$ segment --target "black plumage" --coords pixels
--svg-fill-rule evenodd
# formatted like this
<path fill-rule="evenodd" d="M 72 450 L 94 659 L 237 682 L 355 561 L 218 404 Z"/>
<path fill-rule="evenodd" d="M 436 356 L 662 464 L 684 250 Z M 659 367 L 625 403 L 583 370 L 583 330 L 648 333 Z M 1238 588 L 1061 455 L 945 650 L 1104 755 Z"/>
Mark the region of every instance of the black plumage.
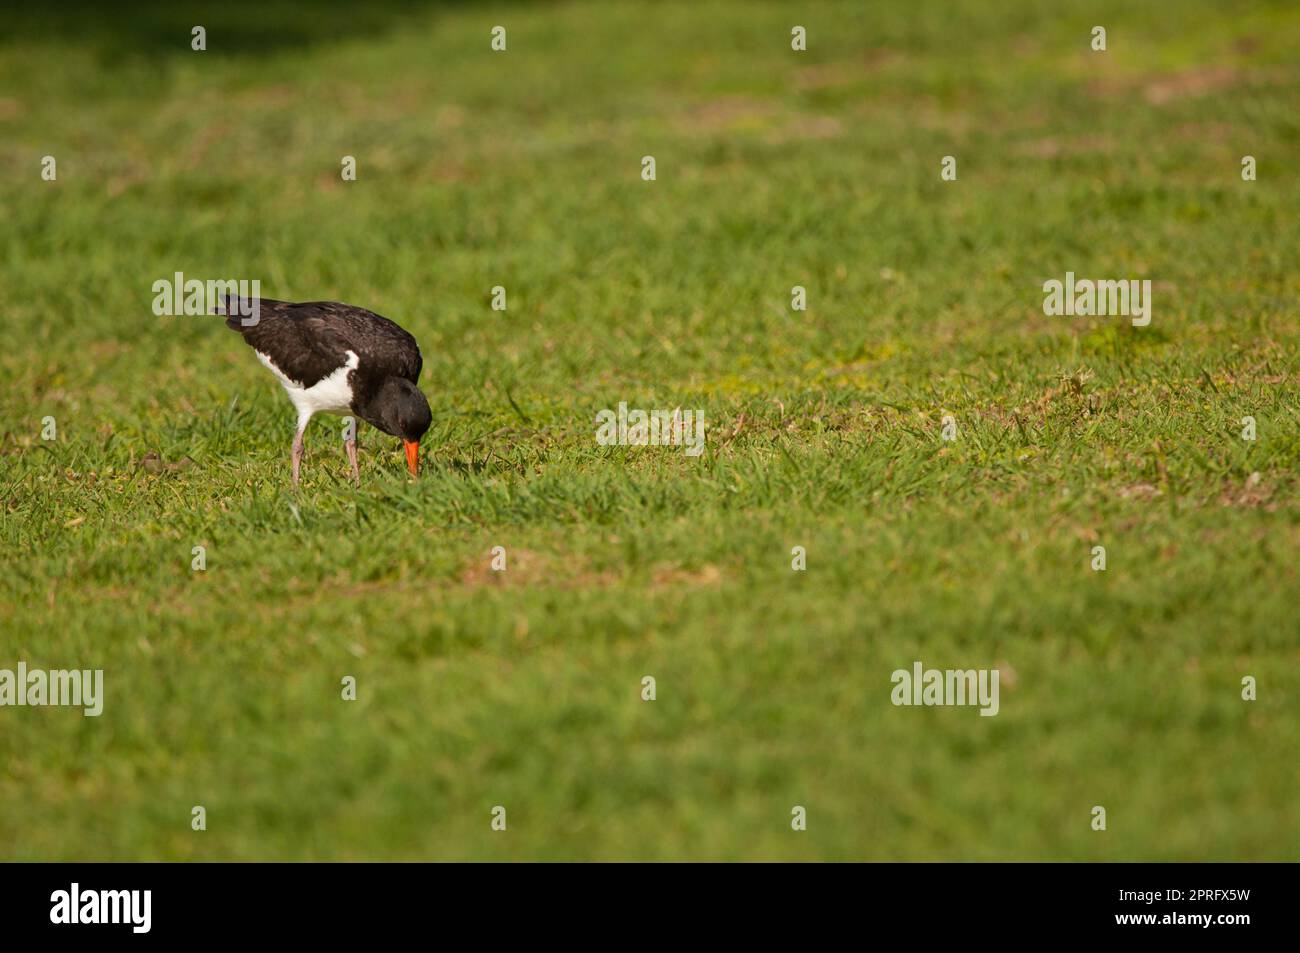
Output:
<path fill-rule="evenodd" d="M 417 471 L 418 444 L 432 421 L 428 403 L 416 385 L 424 362 L 414 337 L 390 319 L 360 307 L 330 301 L 295 303 L 264 299 L 245 301 L 229 298 L 225 302 L 226 325 L 238 332 L 280 379 L 298 411 L 298 429 L 294 440 L 293 475 L 297 484 L 303 431 L 314 412 L 351 413 L 385 432 L 402 438 L 406 447 L 408 464 L 413 474 Z M 359 481 L 354 440 L 346 445 L 354 476 Z"/>

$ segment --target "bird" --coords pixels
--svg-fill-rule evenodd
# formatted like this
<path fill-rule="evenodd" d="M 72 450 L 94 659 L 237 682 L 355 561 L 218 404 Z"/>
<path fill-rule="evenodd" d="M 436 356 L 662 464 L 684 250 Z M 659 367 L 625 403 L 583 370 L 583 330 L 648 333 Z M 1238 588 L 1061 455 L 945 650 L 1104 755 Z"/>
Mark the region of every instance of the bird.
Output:
<path fill-rule="evenodd" d="M 426 397 L 416 385 L 424 362 L 415 338 L 394 321 L 366 309 L 336 301 L 288 302 L 262 298 L 224 297 L 217 311 L 226 315 L 226 325 L 241 335 L 263 365 L 281 382 L 298 414 L 292 449 L 292 481 L 298 487 L 305 432 L 312 415 L 322 412 L 354 416 L 403 441 L 409 474 L 419 476 L 419 443 L 431 425 L 431 411 Z M 354 482 L 360 486 L 354 427 L 346 431 L 345 448 Z"/>

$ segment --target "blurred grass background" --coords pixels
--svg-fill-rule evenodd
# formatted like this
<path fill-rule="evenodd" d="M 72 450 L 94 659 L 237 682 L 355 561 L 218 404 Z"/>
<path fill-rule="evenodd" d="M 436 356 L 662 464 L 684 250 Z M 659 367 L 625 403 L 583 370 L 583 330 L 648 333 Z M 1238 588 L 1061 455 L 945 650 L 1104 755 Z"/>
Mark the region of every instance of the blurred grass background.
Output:
<path fill-rule="evenodd" d="M 7 10 L 0 48 L 0 666 L 104 668 L 107 700 L 98 720 L 64 709 L 0 708 L 0 856 L 9 859 L 549 859 L 1200 860 L 1295 859 L 1300 852 L 1295 764 L 1300 760 L 1296 470 L 1300 449 L 1296 371 L 1300 9 L 1289 3 L 970 3 L 943 3 L 183 4 Z M 218 320 L 153 316 L 151 283 L 173 274 L 258 278 L 267 297 L 351 301 L 397 319 L 420 339 L 433 418 L 421 482 L 404 482 L 398 442 L 362 429 L 362 489 L 350 488 L 334 419 L 312 425 L 301 492 L 289 488 L 290 406 L 275 383 Z M 594 413 L 624 400 L 634 407 L 702 407 L 710 427 L 706 455 L 595 445 Z M 892 707 L 889 674 L 919 658 L 929 667 L 1002 669 L 1001 713 Z M 1041 285 L 1065 273 L 1154 281 L 1153 321 L 1044 317 Z M 808 287 L 808 312 L 788 308 L 794 284 Z M 792 25 L 807 27 L 808 52 L 790 51 Z M 958 181 L 939 181 L 942 156 L 958 158 Z M 492 286 L 507 287 L 509 311 L 489 310 Z M 495 804 L 508 807 L 509 831 L 489 830 Z M 1089 570 L 1092 546 L 1107 546 L 1107 572 Z M 342 676 L 358 678 L 358 701 L 339 700 Z M 1089 829 L 1094 804 L 1107 806 L 1109 830 Z M 1259 700 L 1240 700 L 1243 675 L 1259 679 Z M 357 157 L 358 181 L 340 181 L 342 156 Z M 807 832 L 789 829 L 794 804 L 808 808 Z M 808 571 L 790 571 L 793 545 L 807 547 Z M 957 418 L 958 440 L 940 440 L 941 415 Z M 189 830 L 195 804 L 208 808 L 208 831 Z M 508 51 L 489 51 L 495 24 L 507 27 Z M 640 701 L 642 676 L 657 677 L 658 700 Z M 487 569 L 495 545 L 509 554 L 505 574 Z M 1096 24 L 1108 28 L 1106 53 L 1088 48 Z M 193 546 L 207 547 L 207 572 L 190 571 Z M 189 49 L 194 24 L 207 28 L 207 52 Z M 1246 154 L 1258 158 L 1259 181 L 1240 180 Z M 45 154 L 57 157 L 57 182 L 39 178 Z M 39 439 L 44 416 L 57 418 L 58 441 Z M 656 156 L 658 180 L 640 180 L 645 154 Z M 1249 413 L 1260 439 L 1239 439 Z"/>

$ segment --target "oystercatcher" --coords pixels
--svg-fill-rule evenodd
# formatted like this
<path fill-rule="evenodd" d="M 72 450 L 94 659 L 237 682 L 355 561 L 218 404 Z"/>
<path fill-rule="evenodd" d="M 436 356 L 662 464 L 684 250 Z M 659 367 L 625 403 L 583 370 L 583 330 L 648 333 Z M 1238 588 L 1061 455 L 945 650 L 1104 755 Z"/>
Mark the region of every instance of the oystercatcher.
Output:
<path fill-rule="evenodd" d="M 292 448 L 292 479 L 298 486 L 305 428 L 314 413 L 352 414 L 382 431 L 402 439 L 411 476 L 418 475 L 418 444 L 432 422 L 428 402 L 416 385 L 423 361 L 415 337 L 389 319 L 360 307 L 330 301 L 293 303 L 262 298 L 248 301 L 228 296 L 223 303 L 227 326 L 241 334 L 260 360 L 280 381 L 297 411 L 297 427 Z M 354 481 L 360 482 L 354 435 L 344 443 Z"/>

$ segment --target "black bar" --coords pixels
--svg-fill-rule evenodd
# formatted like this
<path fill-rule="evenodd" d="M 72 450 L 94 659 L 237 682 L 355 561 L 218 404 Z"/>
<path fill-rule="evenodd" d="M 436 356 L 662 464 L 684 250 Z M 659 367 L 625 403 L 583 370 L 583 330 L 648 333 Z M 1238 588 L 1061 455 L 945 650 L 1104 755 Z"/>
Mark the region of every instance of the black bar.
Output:
<path fill-rule="evenodd" d="M 706 865 L 166 864 L 35 864 L 2 867 L 6 885 L 0 905 L 6 939 L 152 942 L 200 939 L 215 942 L 259 938 L 337 943 L 410 933 L 451 941 L 467 928 L 481 937 L 532 929 L 534 939 L 557 936 L 605 938 L 698 935 L 774 937 L 776 932 L 841 930 L 866 938 L 904 931 L 920 940 L 1030 940 L 1051 937 L 1122 937 L 1222 944 L 1280 934 L 1293 924 L 1294 866 L 1273 864 L 1128 864 L 1106 865 L 1018 864 Z M 119 908 L 119 924 L 54 923 L 62 891 L 70 902 L 73 883 L 87 916 L 101 909 L 101 891 L 149 891 L 148 930 L 144 932 L 143 892 L 129 905 L 119 892 L 102 909 Z"/>

